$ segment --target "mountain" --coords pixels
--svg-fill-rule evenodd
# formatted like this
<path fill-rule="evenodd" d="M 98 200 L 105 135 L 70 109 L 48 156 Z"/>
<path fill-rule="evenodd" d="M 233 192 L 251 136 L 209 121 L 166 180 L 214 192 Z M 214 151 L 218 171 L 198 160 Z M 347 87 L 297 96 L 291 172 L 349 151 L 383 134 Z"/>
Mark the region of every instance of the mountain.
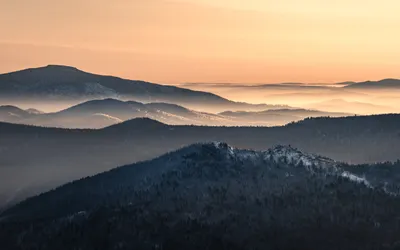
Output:
<path fill-rule="evenodd" d="M 31 114 L 44 114 L 44 112 L 40 110 L 32 108 L 27 109 L 25 110 Z"/>
<path fill-rule="evenodd" d="M 387 192 L 383 186 L 385 179 L 378 180 L 375 187 L 368 178 L 355 174 L 349 170 L 359 167 L 342 164 L 321 156 L 304 153 L 289 146 L 279 146 L 263 151 L 257 151 L 234 148 L 225 143 L 215 142 L 188 146 L 150 161 L 125 166 L 94 176 L 75 181 L 51 191 L 29 199 L 6 211 L 1 215 L 0 230 L 0 245 L 8 249 L 212 249 L 397 249 L 399 245 L 398 239 L 400 199 L 397 195 Z M 392 172 L 400 172 L 393 167 Z"/>
<path fill-rule="evenodd" d="M 59 124 L 65 126 L 65 120 L 72 119 L 69 124 L 73 125 L 73 120 L 83 117 L 88 123 L 91 120 L 86 118 L 95 114 L 103 114 L 114 117 L 122 121 L 138 118 L 147 117 L 171 125 L 231 125 L 235 123 L 221 116 L 209 113 L 194 111 L 175 104 L 163 103 L 151 103 L 145 104 L 132 101 L 127 101 L 125 102 L 113 99 L 105 99 L 103 100 L 96 100 L 85 102 L 80 104 L 53 114 L 48 114 Z M 97 128 L 109 126 L 116 123 L 101 124 L 95 125 L 88 124 L 87 128 Z"/>
<path fill-rule="evenodd" d="M 119 98 L 139 101 L 140 102 L 162 102 L 173 103 L 186 106 L 192 108 L 206 110 L 264 110 L 275 106 L 262 104 L 258 105 L 234 102 L 211 93 L 190 90 L 173 86 L 161 85 L 142 81 L 122 79 L 117 77 L 97 75 L 85 72 L 73 67 L 56 65 L 50 65 L 45 67 L 27 69 L 0 75 L 0 98 L 13 102 L 25 102 L 30 101 L 47 102 L 59 102 L 67 100 L 72 102 L 96 99 L 101 98 Z"/>
<path fill-rule="evenodd" d="M 2 121 L 25 124 L 50 127 L 71 128 L 102 128 L 131 119 L 146 117 L 172 125 L 209 125 L 220 126 L 248 124 L 244 122 L 238 123 L 220 115 L 203 112 L 194 111 L 175 104 L 161 103 L 152 103 L 144 104 L 139 102 L 129 101 L 122 101 L 109 98 L 110 99 L 93 100 L 81 103 L 61 111 L 52 113 L 47 113 L 31 112 L 26 115 L 4 117 Z"/>
<path fill-rule="evenodd" d="M 400 87 L 400 80 L 398 79 L 392 79 L 388 78 L 390 79 L 385 79 L 377 81 L 369 81 L 353 83 L 346 86 L 344 86 L 344 88 L 355 89 L 399 89 Z"/>
<path fill-rule="evenodd" d="M 192 125 L 215 126 L 269 126 L 284 125 L 291 122 L 298 121 L 307 117 L 332 116 L 347 116 L 352 114 L 322 112 L 313 110 L 295 109 L 284 109 L 268 110 L 260 112 L 232 111 L 227 111 L 217 114 L 202 112 L 191 110 L 175 104 L 161 103 L 143 103 L 131 101 L 122 101 L 115 99 L 108 98 L 108 99 L 95 100 L 87 101 L 58 112 L 50 113 L 43 113 L 34 110 L 29 111 L 20 110 L 20 113 L 25 111 L 26 115 L 10 115 L 18 112 L 7 112 L 5 116 L 0 116 L 1 121 L 49 127 L 72 128 L 102 128 L 131 119 L 147 117 L 170 125 Z"/>
<path fill-rule="evenodd" d="M 114 167 L 140 161 L 151 159 L 184 146 L 199 142 L 216 141 L 225 141 L 236 147 L 263 150 L 278 144 L 291 145 L 305 151 L 329 157 L 336 160 L 351 163 L 372 163 L 384 161 L 394 161 L 400 158 L 400 115 L 378 115 L 376 116 L 356 116 L 340 118 L 313 118 L 280 127 L 218 127 L 196 126 L 171 126 L 146 118 L 131 120 L 99 130 L 48 128 L 4 123 L 0 123 L 0 206 L 9 206 L 22 199 L 50 189 L 69 181 L 109 170 Z"/>
<path fill-rule="evenodd" d="M 19 108 L 15 106 L 9 105 L 2 105 L 4 106 L 0 106 L 0 121 L 7 122 L 18 122 L 18 121 L 33 117 L 33 116 L 35 113 L 35 111 L 31 110 L 24 110 Z"/>
<path fill-rule="evenodd" d="M 187 83 L 181 84 L 181 86 L 195 89 L 202 86 L 224 88 L 289 88 L 293 87 L 293 89 L 303 88 L 318 89 L 332 89 L 332 84 L 324 83 L 299 83 L 283 82 L 281 83 L 253 84 L 243 84 L 221 83 Z M 388 78 L 376 81 L 368 81 L 360 82 L 348 81 L 333 83 L 333 85 L 341 86 L 344 88 L 350 88 L 348 89 L 357 88 L 400 88 L 400 79 Z"/>
<path fill-rule="evenodd" d="M 248 124 L 261 125 L 263 124 L 268 125 L 284 125 L 293 122 L 299 121 L 305 118 L 312 117 L 321 117 L 325 116 L 334 117 L 341 117 L 355 115 L 350 113 L 328 112 L 320 111 L 316 110 L 298 109 L 273 109 L 275 110 L 270 110 L 254 112 L 242 111 L 226 111 L 218 114 L 223 116 L 228 117 L 239 123 L 247 122 Z"/>
<path fill-rule="evenodd" d="M 396 113 L 400 112 L 400 109 L 392 107 L 379 105 L 368 103 L 358 102 L 352 101 L 348 101 L 341 99 L 333 99 L 331 100 L 305 105 L 304 108 L 323 110 L 329 112 L 340 112 L 341 110 L 345 110 L 348 112 L 359 114 L 371 114 L 392 113 Z"/>

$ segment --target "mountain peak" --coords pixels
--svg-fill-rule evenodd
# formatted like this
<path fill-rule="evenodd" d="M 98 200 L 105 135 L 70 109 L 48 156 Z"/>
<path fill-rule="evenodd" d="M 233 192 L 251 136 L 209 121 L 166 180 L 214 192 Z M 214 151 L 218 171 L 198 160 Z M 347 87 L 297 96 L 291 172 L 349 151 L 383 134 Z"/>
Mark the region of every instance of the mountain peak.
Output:
<path fill-rule="evenodd" d="M 85 104 L 85 105 L 89 104 L 93 104 L 97 105 L 102 104 L 123 104 L 126 102 L 113 98 L 104 98 L 106 99 L 102 99 L 90 100 L 86 102 L 80 104 Z"/>
<path fill-rule="evenodd" d="M 6 112 L 21 113 L 28 112 L 16 106 L 10 105 L 0 105 L 0 111 Z"/>
<path fill-rule="evenodd" d="M 258 162 L 261 160 L 274 162 L 279 164 L 282 163 L 297 167 L 304 167 L 309 171 L 313 172 L 317 169 L 325 168 L 328 170 L 335 166 L 336 162 L 328 158 L 321 156 L 303 152 L 289 145 L 278 145 L 265 151 L 256 151 L 245 149 L 239 149 L 231 146 L 224 142 L 211 142 L 209 143 L 203 143 L 195 144 L 189 147 L 194 147 L 193 149 L 204 158 L 208 158 L 208 156 L 220 158 L 221 156 L 227 159 L 233 159 L 243 161 Z"/>
<path fill-rule="evenodd" d="M 8 73 L 0 74 L 0 97 L 12 100 L 21 98 L 44 101 L 62 98 L 66 100 L 86 99 L 114 97 L 136 100 L 143 103 L 156 102 L 172 103 L 186 106 L 187 108 L 198 107 L 202 107 L 202 111 L 213 110 L 243 109 L 254 110 L 266 109 L 269 105 L 263 104 L 256 105 L 254 104 L 234 102 L 209 92 L 197 91 L 192 90 L 169 85 L 164 85 L 137 80 L 124 79 L 119 77 L 103 75 L 80 70 L 75 67 L 51 64 L 43 67 L 26 69 Z"/>
<path fill-rule="evenodd" d="M 275 161 L 276 162 L 283 162 L 292 164 L 296 166 L 302 165 L 306 167 L 316 166 L 323 167 L 328 165 L 332 165 L 336 162 L 328 158 L 317 155 L 305 153 L 295 148 L 290 145 L 278 145 L 270 149 L 265 152 L 265 157 Z"/>
<path fill-rule="evenodd" d="M 0 109 L 9 110 L 18 110 L 16 109 L 21 110 L 23 110 L 15 106 L 11 105 L 0 105 Z"/>
<path fill-rule="evenodd" d="M 43 68 L 54 69 L 68 69 L 79 70 L 76 67 L 63 65 L 50 64 L 46 66 Z"/>
<path fill-rule="evenodd" d="M 226 156 L 237 156 L 237 153 L 240 151 L 229 145 L 225 142 L 213 141 L 215 142 L 201 143 L 200 143 L 194 146 L 201 148 L 200 149 L 200 151 L 206 153 L 210 153 L 212 154 L 217 152 L 221 155 L 222 154 Z"/>
<path fill-rule="evenodd" d="M 75 67 L 71 66 L 63 65 L 49 64 L 49 65 L 38 67 L 30 68 L 14 72 L 10 72 L 13 73 L 25 72 L 28 73 L 35 72 L 36 74 L 53 73 L 51 74 L 58 73 L 76 73 L 78 72 L 83 73 L 87 73 Z"/>
<path fill-rule="evenodd" d="M 157 128 L 167 127 L 168 125 L 165 124 L 155 120 L 145 117 L 141 118 L 137 118 L 125 121 L 121 123 L 109 126 L 109 127 L 104 128 L 104 130 L 113 130 L 120 131 L 126 129 L 130 131 L 134 131 L 133 128 L 138 131 L 149 130 Z"/>
<path fill-rule="evenodd" d="M 379 81 L 380 82 L 400 82 L 400 80 L 395 78 L 386 78 Z"/>

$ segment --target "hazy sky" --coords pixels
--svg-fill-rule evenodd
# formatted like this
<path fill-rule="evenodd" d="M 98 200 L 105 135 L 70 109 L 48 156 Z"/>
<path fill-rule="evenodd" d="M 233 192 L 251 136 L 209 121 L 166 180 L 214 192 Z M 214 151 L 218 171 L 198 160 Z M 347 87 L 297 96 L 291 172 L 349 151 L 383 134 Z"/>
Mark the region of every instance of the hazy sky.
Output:
<path fill-rule="evenodd" d="M 377 79 L 400 76 L 400 14 L 400 1 L 396 0 L 208 0 L 9 0 L 0 0 L 0 72 L 50 64 L 66 64 L 89 71 L 163 83 L 198 82 L 237 82 L 258 83 L 299 81 L 306 82 L 333 82 L 337 81 Z"/>

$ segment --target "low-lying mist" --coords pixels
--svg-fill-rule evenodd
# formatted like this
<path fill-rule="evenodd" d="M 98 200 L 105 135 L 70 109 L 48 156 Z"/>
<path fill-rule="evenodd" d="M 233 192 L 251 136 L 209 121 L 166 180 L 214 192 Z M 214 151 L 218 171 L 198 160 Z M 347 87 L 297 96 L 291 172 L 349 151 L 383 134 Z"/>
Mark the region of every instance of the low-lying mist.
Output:
<path fill-rule="evenodd" d="M 400 89 L 359 89 L 345 88 L 341 85 L 336 86 L 328 85 L 283 84 L 249 85 L 222 84 L 184 84 L 181 86 L 194 90 L 209 91 L 228 99 L 236 100 L 240 102 L 259 103 L 265 103 L 277 105 L 287 105 L 295 107 L 308 108 L 332 112 L 346 112 L 359 114 L 400 113 Z"/>

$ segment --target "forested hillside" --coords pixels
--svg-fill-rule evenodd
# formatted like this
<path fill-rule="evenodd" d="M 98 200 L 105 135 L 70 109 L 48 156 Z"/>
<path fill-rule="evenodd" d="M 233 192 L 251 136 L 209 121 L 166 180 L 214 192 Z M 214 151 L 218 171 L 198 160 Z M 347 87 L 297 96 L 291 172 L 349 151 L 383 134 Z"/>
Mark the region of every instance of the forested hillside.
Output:
<path fill-rule="evenodd" d="M 397 194 L 387 192 L 379 183 L 385 183 L 385 178 L 375 182 L 369 179 L 370 170 L 379 166 L 356 166 L 344 165 L 323 157 L 304 153 L 290 147 L 279 146 L 263 152 L 235 149 L 224 143 L 211 143 L 190 146 L 151 161 L 122 167 L 96 176 L 71 183 L 48 193 L 32 198 L 5 212 L 0 223 L 1 245 L 8 249 L 201 249 L 395 249 L 399 247 L 398 233 L 400 229 L 399 213 L 400 201 Z"/>

